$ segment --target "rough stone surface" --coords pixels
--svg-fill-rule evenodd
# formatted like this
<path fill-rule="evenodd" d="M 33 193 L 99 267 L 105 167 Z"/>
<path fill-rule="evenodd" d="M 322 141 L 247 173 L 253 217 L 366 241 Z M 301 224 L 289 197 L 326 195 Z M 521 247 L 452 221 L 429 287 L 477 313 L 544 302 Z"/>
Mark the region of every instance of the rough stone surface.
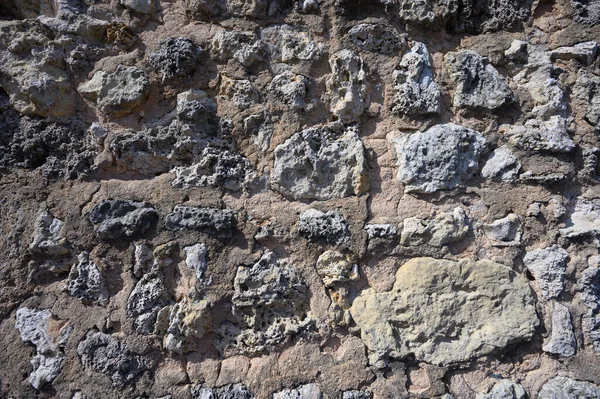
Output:
<path fill-rule="evenodd" d="M 467 218 L 462 208 L 458 207 L 451 212 L 441 213 L 432 219 L 408 218 L 403 221 L 403 227 L 400 239 L 400 243 L 405 246 L 416 246 L 426 244 L 438 247 L 463 239 L 469 231 L 469 226 Z"/>
<path fill-rule="evenodd" d="M 314 209 L 310 209 L 300 214 L 300 222 L 299 229 L 300 233 L 311 241 L 323 241 L 334 244 L 340 244 L 349 240 L 349 233 L 346 222 L 342 214 L 337 211 L 330 211 L 324 212 Z"/>
<path fill-rule="evenodd" d="M 399 268 L 392 291 L 378 293 L 369 288 L 356 298 L 350 310 L 353 318 L 361 330 L 361 336 L 367 347 L 372 359 L 401 358 L 414 353 L 415 358 L 432 364 L 445 365 L 468 360 L 503 348 L 507 345 L 532 338 L 539 322 L 534 307 L 534 298 L 525 278 L 516 274 L 508 267 L 488 261 L 473 262 L 464 260 L 457 262 L 416 257 Z M 499 303 L 490 298 L 498 298 Z"/>
<path fill-rule="evenodd" d="M 430 193 L 443 189 L 451 189 L 461 186 L 477 172 L 479 159 L 484 149 L 485 140 L 481 134 L 469 128 L 450 123 L 432 127 L 423 132 L 419 132 L 392 139 L 392 143 L 396 151 L 398 170 L 398 179 L 405 184 L 405 192 L 413 192 Z"/>
<path fill-rule="evenodd" d="M 275 149 L 275 158 L 272 185 L 284 195 L 297 200 L 323 200 L 333 198 L 342 198 L 363 193 L 368 189 L 368 185 L 364 147 L 359 137 L 357 129 L 353 127 L 346 128 L 338 123 L 305 130 L 297 133 Z"/>
<path fill-rule="evenodd" d="M 526 392 L 522 386 L 510 380 L 506 379 L 501 379 L 503 380 L 498 381 L 487 394 L 478 394 L 475 399 L 523 399 L 527 398 Z"/>
<path fill-rule="evenodd" d="M 136 238 L 152 231 L 158 220 L 158 214 L 154 208 L 148 203 L 144 203 L 127 200 L 115 199 L 117 200 L 102 200 L 92 208 L 88 215 L 88 219 L 94 224 L 94 229 L 99 238 L 106 240 L 129 239 Z"/>
<path fill-rule="evenodd" d="M 200 386 L 195 386 L 191 388 L 190 392 L 193 399 L 252 399 L 255 397 L 244 384 L 230 384 L 228 385 L 216 388 L 208 388 Z"/>
<path fill-rule="evenodd" d="M 546 151 L 562 153 L 569 152 L 575 148 L 575 144 L 569 136 L 567 129 L 567 123 L 564 118 L 557 116 L 552 116 L 548 121 L 528 120 L 524 126 L 512 126 L 506 129 L 505 134 L 510 137 L 510 141 L 516 146 L 531 151 Z"/>
<path fill-rule="evenodd" d="M 521 164 L 513 152 L 506 146 L 501 146 L 492 152 L 486 161 L 484 166 L 481 171 L 481 175 L 485 178 L 491 179 L 504 182 L 513 182 L 518 177 L 519 171 L 521 168 Z"/>
<path fill-rule="evenodd" d="M 522 232 L 523 232 L 521 219 L 518 215 L 511 213 L 505 217 L 494 221 L 492 223 L 483 225 L 484 234 L 492 241 L 493 245 L 500 247 L 509 246 L 517 246 L 521 244 Z"/>
<path fill-rule="evenodd" d="M 565 377 L 555 377 L 546 382 L 542 387 L 538 395 L 538 399 L 569 398 L 595 398 L 600 397 L 600 387 L 586 381 L 580 381 Z"/>
<path fill-rule="evenodd" d="M 175 38 L 169 38 L 162 41 L 158 50 L 150 54 L 149 59 L 151 65 L 162 76 L 163 80 L 178 76 L 185 76 L 193 72 L 197 65 L 197 59 L 202 49 L 191 40 L 183 37 L 177 37 Z"/>
<path fill-rule="evenodd" d="M 580 296 L 583 303 L 587 308 L 582 317 L 582 328 L 587 341 L 591 344 L 596 352 L 600 352 L 600 267 L 600 259 L 596 256 L 592 256 L 589 260 L 588 268 L 583 272 L 578 284 L 579 286 Z"/>
<path fill-rule="evenodd" d="M 171 213 L 166 216 L 165 227 L 170 230 L 190 229 L 202 231 L 212 235 L 227 237 L 231 237 L 236 224 L 236 218 L 234 212 L 228 209 L 205 208 L 186 206 L 176 206 Z"/>
<path fill-rule="evenodd" d="M 349 29 L 347 34 L 350 41 L 361 49 L 367 51 L 390 55 L 394 54 L 405 49 L 407 40 L 406 36 L 398 32 L 394 28 L 379 24 L 374 24 L 366 23 L 356 25 Z"/>
<path fill-rule="evenodd" d="M 546 299 L 555 298 L 563 291 L 563 281 L 567 266 L 568 252 L 554 244 L 553 246 L 528 252 L 523 259 L 524 264 L 533 275 L 539 285 L 542 294 Z"/>
<path fill-rule="evenodd" d="M 104 278 L 99 268 L 89 257 L 89 253 L 84 251 L 78 255 L 77 262 L 72 267 L 67 281 L 65 285 L 65 289 L 70 295 L 88 303 L 95 302 L 105 306 L 108 303 L 109 297 Z"/>
<path fill-rule="evenodd" d="M 322 394 L 320 390 L 316 384 L 312 383 L 310 384 L 303 385 L 297 388 L 291 389 L 285 389 L 279 392 L 273 394 L 273 399 L 322 399 Z"/>
<path fill-rule="evenodd" d="M 368 106 L 370 101 L 369 87 L 363 61 L 359 55 L 350 50 L 345 49 L 330 55 L 329 62 L 332 74 L 327 83 L 329 102 L 331 112 L 344 123 L 356 121 L 363 113 Z"/>
<path fill-rule="evenodd" d="M 542 347 L 544 351 L 565 357 L 573 356 L 576 351 L 576 339 L 573 330 L 570 313 L 567 307 L 557 302 L 554 301 L 552 313 L 552 334 L 549 342 Z"/>

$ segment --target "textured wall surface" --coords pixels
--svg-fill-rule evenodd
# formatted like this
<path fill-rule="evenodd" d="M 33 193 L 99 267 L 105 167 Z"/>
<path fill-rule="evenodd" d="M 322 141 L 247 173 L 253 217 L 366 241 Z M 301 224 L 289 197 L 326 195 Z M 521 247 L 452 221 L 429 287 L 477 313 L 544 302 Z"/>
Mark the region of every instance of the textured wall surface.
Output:
<path fill-rule="evenodd" d="M 448 399 L 600 399 L 600 56 L 600 0 L 1 0 L 0 5 L 0 398 L 373 399 L 427 398 Z"/>

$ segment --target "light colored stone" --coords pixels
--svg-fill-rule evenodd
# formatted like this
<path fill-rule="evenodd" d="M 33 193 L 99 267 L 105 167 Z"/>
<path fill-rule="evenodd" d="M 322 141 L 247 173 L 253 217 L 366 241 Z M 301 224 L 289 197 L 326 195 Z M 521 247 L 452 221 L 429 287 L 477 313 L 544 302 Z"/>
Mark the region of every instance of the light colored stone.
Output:
<path fill-rule="evenodd" d="M 492 152 L 481 171 L 481 175 L 485 178 L 505 182 L 513 182 L 518 176 L 519 171 L 521 167 L 521 164 L 518 159 L 510 149 L 506 146 L 501 146 Z"/>
<path fill-rule="evenodd" d="M 172 352 L 181 354 L 190 351 L 194 349 L 193 344 L 196 340 L 201 339 L 205 334 L 211 328 L 212 318 L 210 311 L 211 305 L 205 300 L 196 301 L 185 296 L 181 301 L 169 307 L 168 324 L 166 331 L 157 331 L 162 329 L 162 325 L 160 325 L 158 320 L 154 331 L 162 334 L 166 332 L 163 339 L 163 347 Z M 161 320 L 160 313 L 156 319 Z"/>
<path fill-rule="evenodd" d="M 566 47 L 560 47 L 556 49 L 549 52 L 551 59 L 560 59 L 565 60 L 576 59 L 580 61 L 585 65 L 590 65 L 594 60 L 597 54 L 597 43 L 593 41 L 589 41 L 576 44 L 574 46 Z"/>
<path fill-rule="evenodd" d="M 553 302 L 552 317 L 552 331 L 550 341 L 542 347 L 544 351 L 564 357 L 569 357 L 574 355 L 576 351 L 577 345 L 575 336 L 573 332 L 573 327 L 569 310 L 567 307 L 557 302 Z"/>
<path fill-rule="evenodd" d="M 405 246 L 415 246 L 427 244 L 439 247 L 450 243 L 458 241 L 465 237 L 469 230 L 468 220 L 464 211 L 461 207 L 457 207 L 451 212 L 443 212 L 430 219 L 410 218 L 405 218 L 400 240 L 401 244 Z"/>
<path fill-rule="evenodd" d="M 395 28 L 382 24 L 362 23 L 351 27 L 347 34 L 350 41 L 361 49 L 367 51 L 389 55 L 394 55 L 404 50 L 407 45 L 407 35 L 397 32 Z"/>
<path fill-rule="evenodd" d="M 592 204 L 585 201 L 579 200 L 576 205 L 574 210 L 567 221 L 565 228 L 560 229 L 559 231 L 562 236 L 566 238 L 575 238 L 589 236 L 597 236 L 600 232 L 600 211 Z"/>
<path fill-rule="evenodd" d="M 523 387 L 519 384 L 507 379 L 502 379 L 497 382 L 487 394 L 480 393 L 476 395 L 475 399 L 524 399 L 528 398 L 528 397 Z"/>
<path fill-rule="evenodd" d="M 365 290 L 355 299 L 350 311 L 361 332 L 361 338 L 369 349 L 371 365 L 387 358 L 402 358 L 413 353 L 416 359 L 435 365 L 445 365 L 464 361 L 491 353 L 508 345 L 532 338 L 539 323 L 535 310 L 533 295 L 526 279 L 505 266 L 489 261 L 478 261 L 462 260 L 458 262 L 428 258 L 412 258 L 396 272 L 396 281 L 391 291 L 378 293 L 371 289 Z"/>
<path fill-rule="evenodd" d="M 330 211 L 324 212 L 311 208 L 304 212 L 300 216 L 300 221 L 299 230 L 300 234 L 304 236 L 311 241 L 316 242 L 322 241 L 333 244 L 341 244 L 349 241 L 349 231 L 344 216 L 338 211 Z"/>
<path fill-rule="evenodd" d="M 120 4 L 133 11 L 141 13 L 148 14 L 154 11 L 155 7 L 154 0 L 120 0 Z"/>
<path fill-rule="evenodd" d="M 226 31 L 224 30 L 217 33 L 211 42 L 211 54 L 217 61 L 225 62 L 232 58 L 245 67 L 249 67 L 258 62 L 264 60 L 266 49 L 264 44 L 253 32 L 233 31 Z"/>
<path fill-rule="evenodd" d="M 185 247 L 183 249 L 186 254 L 185 262 L 187 266 L 191 269 L 195 271 L 196 276 L 199 281 L 203 279 L 207 266 L 207 256 L 208 252 L 206 247 L 203 243 L 199 243 L 194 245 Z"/>
<path fill-rule="evenodd" d="M 424 131 L 411 134 L 405 134 L 400 137 L 391 139 L 396 152 L 398 169 L 398 179 L 405 184 L 405 192 L 432 193 L 438 190 L 460 187 L 478 171 L 479 163 L 479 158 L 484 149 L 485 139 L 479 132 L 451 123 L 440 125 L 436 125 Z"/>
<path fill-rule="evenodd" d="M 259 93 L 250 80 L 244 79 L 233 79 L 226 76 L 221 76 L 221 80 L 219 90 L 219 95 L 220 99 L 229 100 L 241 111 L 246 109 L 258 103 L 260 98 Z"/>
<path fill-rule="evenodd" d="M 549 247 L 528 252 L 523 259 L 524 264 L 532 274 L 539 285 L 542 295 L 546 299 L 556 298 L 563 290 L 563 281 L 566 271 L 568 255 L 567 251 L 555 244 Z"/>
<path fill-rule="evenodd" d="M 298 111 L 303 110 L 307 110 L 309 106 L 306 101 L 309 84 L 309 79 L 305 76 L 294 74 L 289 71 L 287 71 L 275 76 L 265 90 L 270 93 L 274 101 L 282 102 L 286 106 Z"/>
<path fill-rule="evenodd" d="M 331 112 L 343 123 L 348 123 L 356 121 L 368 107 L 370 102 L 370 90 L 363 62 L 360 56 L 350 50 L 344 49 L 331 55 L 329 59 L 329 63 L 332 73 L 327 82 L 327 96 Z"/>
<path fill-rule="evenodd" d="M 332 124 L 308 129 L 297 133 L 275 149 L 275 158 L 271 184 L 276 189 L 284 195 L 297 200 L 324 200 L 334 198 L 342 198 L 354 195 L 360 195 L 368 190 L 367 167 L 363 144 L 359 137 L 358 130 L 355 126 L 344 127 L 340 124 Z"/>
<path fill-rule="evenodd" d="M 281 391 L 277 392 L 273 394 L 273 399 L 320 399 L 323 397 L 321 392 L 318 386 L 313 383 L 303 385 L 296 388 L 290 389 L 285 389 Z"/>
<path fill-rule="evenodd" d="M 581 301 L 587 308 L 582 317 L 582 328 L 586 342 L 591 345 L 596 353 L 600 353 L 600 261 L 600 256 L 591 256 L 588 260 L 588 266 L 582 274 L 578 282 L 579 297 Z"/>
<path fill-rule="evenodd" d="M 441 110 L 440 98 L 441 94 L 438 86 L 434 79 L 434 77 L 428 51 L 424 44 L 419 42 L 413 42 L 411 48 L 403 56 L 397 69 L 393 72 L 394 86 L 394 96 L 392 100 L 391 109 L 392 113 L 403 115 L 418 116 L 434 114 L 439 114 Z"/>
<path fill-rule="evenodd" d="M 500 131 L 508 137 L 511 144 L 517 147 L 530 151 L 547 151 L 561 153 L 566 153 L 572 151 L 576 146 L 569 136 L 567 129 L 567 121 L 563 117 L 557 116 L 552 116 L 546 121 L 542 121 L 534 119 L 530 119 L 522 126 L 511 126 L 505 125 L 501 126 Z"/>
<path fill-rule="evenodd" d="M 517 246 L 521 244 L 522 231 L 523 232 L 521 219 L 518 215 L 511 213 L 505 217 L 494 221 L 490 224 L 483 224 L 483 230 L 486 237 L 491 240 L 492 245 L 499 247 L 512 246 Z"/>
<path fill-rule="evenodd" d="M 566 377 L 559 376 L 548 380 L 542 387 L 537 396 L 538 399 L 579 399 L 588 398 L 592 399 L 596 398 L 600 398 L 600 387 L 589 382 L 576 380 Z"/>
<path fill-rule="evenodd" d="M 104 278 L 98 266 L 91 260 L 88 252 L 84 251 L 78 255 L 78 259 L 72 267 L 64 289 L 72 296 L 77 298 L 85 302 L 97 303 L 104 306 L 108 304 L 109 299 L 109 295 Z"/>
<path fill-rule="evenodd" d="M 267 44 L 272 61 L 290 64 L 300 61 L 314 61 L 323 57 L 327 50 L 327 45 L 319 41 L 316 36 L 309 31 L 303 31 L 290 25 L 284 24 L 282 25 L 269 26 L 261 30 L 261 39 Z"/>

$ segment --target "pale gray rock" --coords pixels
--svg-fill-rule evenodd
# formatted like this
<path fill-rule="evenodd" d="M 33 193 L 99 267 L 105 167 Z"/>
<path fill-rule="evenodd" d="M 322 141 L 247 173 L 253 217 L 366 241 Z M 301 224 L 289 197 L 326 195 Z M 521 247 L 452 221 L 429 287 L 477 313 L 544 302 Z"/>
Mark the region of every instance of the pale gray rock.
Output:
<path fill-rule="evenodd" d="M 218 18 L 237 17 L 253 19 L 257 19 L 274 18 L 288 11 L 291 7 L 291 3 L 284 0 L 185 0 L 188 9 L 193 16 L 205 21 L 211 21 Z"/>
<path fill-rule="evenodd" d="M 399 17 L 401 21 L 411 24 L 424 25 L 429 26 L 435 24 L 442 24 L 450 16 L 456 14 L 457 5 L 455 0 L 434 2 L 425 0 L 399 0 Z"/>
<path fill-rule="evenodd" d="M 266 27 L 261 30 L 261 39 L 267 44 L 270 56 L 272 62 L 291 64 L 295 62 L 310 61 L 314 61 L 323 57 L 327 51 L 327 45 L 321 42 L 313 35 L 308 31 L 297 30 L 298 28 L 285 24 L 279 25 Z"/>
<path fill-rule="evenodd" d="M 273 121 L 272 123 L 271 117 L 268 111 L 261 112 L 263 113 L 251 115 L 243 119 L 243 124 L 244 130 L 252 136 L 252 141 L 261 151 L 265 152 L 269 149 L 271 140 L 274 130 Z"/>
<path fill-rule="evenodd" d="M 202 49 L 191 40 L 184 37 L 173 37 L 162 40 L 158 49 L 149 55 L 149 61 L 152 67 L 162 76 L 163 80 L 174 77 L 190 75 L 198 65 L 197 61 Z"/>
<path fill-rule="evenodd" d="M 523 260 L 524 264 L 532 274 L 539 285 L 542 295 L 546 299 L 551 299 L 559 296 L 563 289 L 563 281 L 566 271 L 568 255 L 567 251 L 555 244 L 552 246 L 527 252 Z"/>
<path fill-rule="evenodd" d="M 549 52 L 550 57 L 554 60 L 557 59 L 566 60 L 575 59 L 581 62 L 585 65 L 590 65 L 594 60 L 597 54 L 597 43 L 593 41 L 579 43 L 573 46 L 565 47 L 560 47 L 556 49 Z"/>
<path fill-rule="evenodd" d="M 252 82 L 246 79 L 232 79 L 225 76 L 221 76 L 221 79 L 219 95 L 220 99 L 225 99 L 232 102 L 240 110 L 244 110 L 256 104 L 260 101 L 260 94 Z"/>
<path fill-rule="evenodd" d="M 573 327 L 569 310 L 567 307 L 557 302 L 553 302 L 552 317 L 552 331 L 550 340 L 541 348 L 546 352 L 558 355 L 564 357 L 569 357 L 575 354 L 577 347 L 576 339 L 573 331 Z"/>
<path fill-rule="evenodd" d="M 328 100 L 331 112 L 343 123 L 348 123 L 356 121 L 368 107 L 370 102 L 370 90 L 363 62 L 359 55 L 350 50 L 344 49 L 332 54 L 329 58 L 329 64 L 332 72 L 326 83 L 327 87 L 327 91 L 326 96 Z"/>
<path fill-rule="evenodd" d="M 366 231 L 369 239 L 379 238 L 383 238 L 396 235 L 397 231 L 396 227 L 390 224 L 370 224 L 365 226 L 364 230 Z"/>
<path fill-rule="evenodd" d="M 104 306 L 108 304 L 109 299 L 109 295 L 104 278 L 98 266 L 91 260 L 87 251 L 78 254 L 78 259 L 72 267 L 65 285 L 65 289 L 69 295 L 88 303 L 97 303 Z"/>
<path fill-rule="evenodd" d="M 573 98 L 579 100 L 585 107 L 585 120 L 597 128 L 595 129 L 600 129 L 600 78 L 596 75 L 580 71 L 575 84 L 573 88 L 572 95 Z"/>
<path fill-rule="evenodd" d="M 600 398 L 600 387 L 587 381 L 579 381 L 566 377 L 558 376 L 547 381 L 542 387 L 538 394 L 537 399 L 593 399 Z"/>
<path fill-rule="evenodd" d="M 78 355 L 83 366 L 92 370 L 95 372 L 104 374 L 111 379 L 114 386 L 121 387 L 130 383 L 146 370 L 150 369 L 152 363 L 150 359 L 133 353 L 118 339 L 110 335 L 99 332 L 89 332 L 84 340 L 80 342 L 77 348 Z"/>
<path fill-rule="evenodd" d="M 63 227 L 63 222 L 59 219 L 55 217 L 47 210 L 44 210 L 37 218 L 35 222 L 35 229 L 33 239 L 29 247 L 30 251 L 42 255 L 50 257 L 59 257 L 67 255 L 70 253 L 69 243 L 64 236 Z"/>
<path fill-rule="evenodd" d="M 434 79 L 432 68 L 427 49 L 423 43 L 417 42 L 413 42 L 412 47 L 403 56 L 397 68 L 393 73 L 394 85 L 394 96 L 392 100 L 391 109 L 393 113 L 401 115 L 409 115 L 414 116 L 436 114 L 441 113 L 440 96 L 440 91 L 438 86 Z"/>
<path fill-rule="evenodd" d="M 494 221 L 492 223 L 483 225 L 483 231 L 486 237 L 491 240 L 492 245 L 498 247 L 517 246 L 521 244 L 521 239 L 523 230 L 522 227 L 522 220 L 518 215 L 511 213 L 505 217 Z"/>
<path fill-rule="evenodd" d="M 263 42 L 252 32 L 234 31 L 226 31 L 224 30 L 217 33 L 212 40 L 210 50 L 212 57 L 221 62 L 225 62 L 232 58 L 245 67 L 249 67 L 255 63 L 263 61 L 266 54 L 266 48 Z"/>
<path fill-rule="evenodd" d="M 415 246 L 427 244 L 439 247 L 450 243 L 459 241 L 465 237 L 469 230 L 468 218 L 462 208 L 458 207 L 451 212 L 443 212 L 430 219 L 423 219 L 415 217 L 403 220 L 403 227 L 400 240 L 400 243 L 405 246 Z"/>
<path fill-rule="evenodd" d="M 342 395 L 342 399 L 371 399 L 372 396 L 370 392 L 362 390 L 352 390 L 348 391 L 344 391 Z"/>
<path fill-rule="evenodd" d="M 199 161 L 189 166 L 177 166 L 170 171 L 177 176 L 170 185 L 177 188 L 202 187 L 222 187 L 231 191 L 240 191 L 245 184 L 247 176 L 251 169 L 248 159 L 238 153 L 225 149 L 221 149 L 209 146 L 202 149 Z"/>
<path fill-rule="evenodd" d="M 231 384 L 216 388 L 209 388 L 199 385 L 195 385 L 190 388 L 190 392 L 192 399 L 252 399 L 255 397 L 247 388 L 244 384 L 238 384 Z"/>
<path fill-rule="evenodd" d="M 482 57 L 474 51 L 468 50 L 464 50 L 459 52 L 450 52 L 445 55 L 444 59 L 446 71 L 449 77 L 454 83 L 456 87 L 453 98 L 453 103 L 454 107 L 475 110 L 495 110 L 505 105 L 513 100 L 513 94 L 505 80 L 492 65 L 488 62 L 487 58 Z"/>
<path fill-rule="evenodd" d="M 413 354 L 416 359 L 435 365 L 446 365 L 486 355 L 509 345 L 529 339 L 535 334 L 539 321 L 536 314 L 534 298 L 526 278 L 517 274 L 509 267 L 485 260 L 480 261 L 462 260 L 458 262 L 428 258 L 413 258 L 399 268 L 393 288 L 386 292 L 377 292 L 371 288 L 363 291 L 353 302 L 350 312 L 361 332 L 361 337 L 368 349 L 370 364 L 385 365 L 387 357 L 400 359 Z"/>
<path fill-rule="evenodd" d="M 169 299 L 167 289 L 164 282 L 165 278 L 162 272 L 154 267 L 151 271 L 143 275 L 141 279 L 137 282 L 128 299 L 126 307 L 127 316 L 133 319 L 133 325 L 136 331 L 141 334 L 149 334 L 153 333 L 158 313 L 167 304 Z"/>
<path fill-rule="evenodd" d="M 36 348 L 36 354 L 31 360 L 31 364 L 33 369 L 29 376 L 29 382 L 37 390 L 41 389 L 45 384 L 50 383 L 58 376 L 61 371 L 63 363 L 66 357 L 63 350 L 74 328 L 68 322 L 60 321 L 56 321 L 49 310 L 41 310 L 26 308 L 19 308 L 16 313 L 16 320 L 15 327 L 19 330 L 20 336 L 22 341 L 32 343 Z M 57 323 L 50 328 L 50 322 Z"/>
<path fill-rule="evenodd" d="M 540 152 L 546 151 L 560 153 L 566 153 L 571 151 L 577 146 L 569 136 L 567 128 L 567 120 L 560 116 L 551 116 L 548 120 L 544 121 L 533 119 L 527 120 L 523 126 L 515 125 L 511 126 L 507 125 L 502 125 L 500 130 L 508 137 L 510 142 L 515 146 L 524 150 Z"/>
<path fill-rule="evenodd" d="M 304 76 L 295 74 L 286 70 L 283 74 L 276 75 L 266 88 L 266 90 L 272 97 L 275 100 L 294 110 L 307 110 L 308 106 L 306 101 L 309 84 L 309 79 Z"/>
<path fill-rule="evenodd" d="M 309 329 L 313 322 L 308 305 L 308 288 L 300 279 L 296 271 L 285 259 L 279 260 L 272 251 L 266 251 L 257 263 L 248 266 L 242 265 L 238 267 L 234 282 L 234 294 L 231 300 L 233 315 L 238 318 L 239 324 L 224 323 L 219 330 L 222 340 L 218 345 L 223 353 L 256 354 L 273 348 L 286 342 L 292 337 Z"/>
<path fill-rule="evenodd" d="M 367 191 L 368 187 L 366 161 L 363 144 L 359 137 L 358 130 L 355 126 L 346 127 L 335 123 L 327 125 L 308 129 L 297 133 L 276 148 L 274 152 L 275 159 L 271 182 L 271 186 L 285 196 L 298 200 L 324 200 L 334 198 L 342 198 L 354 195 L 359 195 Z"/>
<path fill-rule="evenodd" d="M 317 0 L 300 0 L 299 3 L 299 12 L 304 13 L 314 13 L 318 12 L 319 8 L 320 8 L 319 3 Z"/>
<path fill-rule="evenodd" d="M 148 14 L 152 13 L 155 9 L 155 5 L 154 0 L 120 0 L 120 4 L 131 10 L 139 13 Z"/>
<path fill-rule="evenodd" d="M 85 97 L 95 102 L 102 113 L 115 117 L 120 117 L 130 113 L 143 102 L 149 93 L 149 81 L 142 70 L 133 66 L 129 66 L 119 65 L 115 71 L 111 73 L 103 71 L 97 71 L 89 81 L 79 86 L 78 91 Z"/>
<path fill-rule="evenodd" d="M 393 27 L 381 24 L 364 23 L 353 26 L 348 32 L 347 36 L 351 43 L 352 43 L 361 49 L 366 51 L 388 55 L 394 55 L 399 53 L 407 47 L 407 35 L 398 32 Z"/>
<path fill-rule="evenodd" d="M 183 229 L 188 229 L 201 231 L 211 235 L 227 238 L 231 237 L 237 222 L 234 212 L 228 209 L 207 208 L 187 206 L 176 205 L 171 213 L 166 216 L 165 222 L 165 226 L 168 230 L 177 231 Z"/>
<path fill-rule="evenodd" d="M 186 254 L 185 262 L 187 266 L 191 269 L 195 271 L 196 276 L 198 280 L 202 280 L 207 267 L 207 256 L 208 252 L 206 247 L 203 243 L 199 243 L 194 245 L 185 247 L 183 249 Z"/>
<path fill-rule="evenodd" d="M 586 341 L 593 346 L 595 352 L 600 352 L 600 266 L 600 257 L 593 256 L 588 259 L 588 268 L 582 274 L 578 282 L 578 289 L 580 293 L 580 298 L 582 302 L 587 308 L 587 312 L 584 313 L 582 319 L 582 328 Z"/>
<path fill-rule="evenodd" d="M 493 151 L 487 159 L 484 166 L 481 171 L 481 175 L 485 178 L 498 181 L 507 182 L 514 182 L 518 176 L 519 171 L 521 167 L 521 163 L 513 152 L 505 145 Z"/>
<path fill-rule="evenodd" d="M 343 215 L 338 211 L 330 211 L 324 212 L 311 208 L 301 214 L 300 219 L 299 232 L 308 239 L 315 242 L 323 241 L 332 244 L 341 244 L 349 241 L 349 231 Z"/>
<path fill-rule="evenodd" d="M 487 394 L 480 393 L 476 395 L 475 399 L 524 399 L 528 398 L 527 394 L 523 387 L 519 384 L 507 379 L 502 379 L 497 382 Z"/>
<path fill-rule="evenodd" d="M 146 234 L 150 232 L 155 228 L 158 221 L 158 214 L 153 206 L 148 203 L 139 202 L 128 200 L 114 199 L 116 200 L 102 200 L 92 208 L 88 215 L 88 219 L 94 224 L 94 229 L 99 238 L 106 241 L 121 239 L 130 240 Z"/>
<path fill-rule="evenodd" d="M 569 238 L 575 238 L 589 236 L 597 236 L 600 232 L 600 210 L 592 203 L 579 199 L 569 218 L 565 223 L 565 227 L 559 230 L 562 237 Z"/>
<path fill-rule="evenodd" d="M 323 396 L 318 386 L 314 383 L 311 383 L 300 386 L 296 388 L 288 389 L 284 389 L 280 391 L 273 394 L 273 399 L 321 399 Z"/>
<path fill-rule="evenodd" d="M 184 297 L 181 301 L 171 306 L 163 308 L 159 313 L 155 329 L 155 334 L 164 334 L 163 343 L 163 347 L 169 351 L 174 353 L 181 354 L 194 350 L 193 344 L 203 337 L 207 331 L 211 331 L 212 317 L 210 310 L 210 304 L 205 300 L 194 301 L 188 297 Z"/>
<path fill-rule="evenodd" d="M 485 139 L 480 133 L 468 128 L 451 123 L 436 125 L 424 131 L 406 135 L 391 140 L 396 151 L 398 170 L 398 179 L 405 184 L 405 192 L 432 193 L 438 190 L 456 188 L 461 186 L 479 170 L 479 159 L 485 147 Z"/>
<path fill-rule="evenodd" d="M 134 256 L 134 268 L 133 266 L 134 275 L 139 278 L 147 272 L 151 270 L 154 260 L 151 246 L 147 242 L 135 243 Z"/>

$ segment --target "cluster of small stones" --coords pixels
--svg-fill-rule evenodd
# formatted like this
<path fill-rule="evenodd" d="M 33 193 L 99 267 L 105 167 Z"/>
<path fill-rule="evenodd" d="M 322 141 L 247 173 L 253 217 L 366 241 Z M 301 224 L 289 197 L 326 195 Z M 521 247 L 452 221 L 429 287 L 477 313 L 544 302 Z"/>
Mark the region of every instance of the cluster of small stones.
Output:
<path fill-rule="evenodd" d="M 268 399 L 587 399 L 600 398 L 600 59 L 600 2 L 583 0 L 540 1 L 408 0 L 5 0 L 0 2 L 0 376 L 0 398 Z"/>

